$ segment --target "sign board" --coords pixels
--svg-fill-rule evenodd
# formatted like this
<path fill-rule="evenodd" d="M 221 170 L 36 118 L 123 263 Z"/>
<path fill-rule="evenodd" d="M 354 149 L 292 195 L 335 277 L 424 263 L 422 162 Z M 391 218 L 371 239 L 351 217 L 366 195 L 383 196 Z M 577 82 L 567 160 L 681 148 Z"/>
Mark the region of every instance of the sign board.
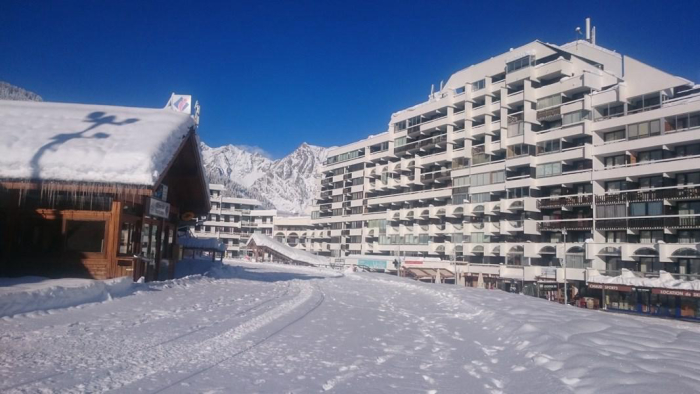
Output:
<path fill-rule="evenodd" d="M 540 283 L 539 285 L 541 290 L 546 291 L 558 290 L 558 284 L 556 283 Z"/>
<path fill-rule="evenodd" d="M 631 286 L 607 284 L 592 283 L 588 283 L 588 287 L 592 289 L 602 289 L 614 291 L 629 292 L 633 291 Z"/>
<path fill-rule="evenodd" d="M 651 290 L 653 295 L 654 294 L 674 296 L 691 297 L 700 298 L 700 291 L 695 291 L 683 290 L 673 289 L 655 288 Z"/>
<path fill-rule="evenodd" d="M 177 95 L 173 93 L 166 107 L 177 112 L 185 113 L 190 114 L 191 112 L 191 100 L 192 100 L 190 95 Z"/>
<path fill-rule="evenodd" d="M 412 261 L 408 260 L 403 262 L 404 265 L 421 265 L 424 263 L 421 261 Z"/>
<path fill-rule="evenodd" d="M 358 266 L 362 266 L 373 269 L 386 269 L 388 261 L 384 260 L 378 260 L 360 259 L 357 264 Z"/>
<path fill-rule="evenodd" d="M 163 201 L 167 201 L 168 193 L 168 186 L 164 184 L 161 184 L 157 189 L 154 194 L 153 197 L 159 200 Z"/>
<path fill-rule="evenodd" d="M 151 216 L 167 219 L 169 218 L 170 210 L 170 204 L 159 200 L 154 198 L 150 198 L 149 202 L 148 211 L 148 215 Z"/>

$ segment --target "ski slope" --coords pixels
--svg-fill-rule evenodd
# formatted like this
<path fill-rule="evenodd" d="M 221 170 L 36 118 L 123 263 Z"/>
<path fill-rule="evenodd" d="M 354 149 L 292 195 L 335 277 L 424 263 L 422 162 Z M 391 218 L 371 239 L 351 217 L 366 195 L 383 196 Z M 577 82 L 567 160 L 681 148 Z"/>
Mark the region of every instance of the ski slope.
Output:
<path fill-rule="evenodd" d="M 136 285 L 132 294 L 97 303 L 3 317 L 0 321 L 0 392 L 19 393 L 51 392 L 282 393 L 332 392 L 339 393 L 517 393 L 657 393 L 661 392 L 688 393 L 700 391 L 700 326 L 696 324 L 619 315 L 567 307 L 534 298 L 497 291 L 421 283 L 377 273 L 339 273 L 315 268 L 238 262 L 212 270 L 207 276 L 196 275 L 172 281 Z"/>

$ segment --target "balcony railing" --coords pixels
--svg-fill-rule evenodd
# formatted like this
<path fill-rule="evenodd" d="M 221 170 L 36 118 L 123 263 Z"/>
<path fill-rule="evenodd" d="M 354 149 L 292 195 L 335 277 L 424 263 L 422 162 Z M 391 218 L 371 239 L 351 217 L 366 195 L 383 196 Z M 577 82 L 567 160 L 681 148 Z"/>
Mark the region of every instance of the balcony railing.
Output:
<path fill-rule="evenodd" d="M 567 220 L 553 221 L 545 221 L 538 223 L 538 229 L 541 231 L 573 230 L 588 230 L 592 229 L 592 219 L 565 219 Z"/>
<path fill-rule="evenodd" d="M 596 228 L 603 230 L 630 229 L 650 229 L 673 228 L 696 228 L 700 227 L 700 217 L 694 216 L 687 217 L 679 216 L 673 216 L 671 217 L 637 218 L 597 220 L 596 223 Z"/>
<path fill-rule="evenodd" d="M 591 205 L 593 199 L 593 195 L 576 195 L 572 196 L 568 196 L 554 197 L 544 199 L 544 198 L 537 201 L 537 208 L 557 208 L 567 206 L 572 206 Z"/>
<path fill-rule="evenodd" d="M 641 202 L 662 200 L 667 199 L 671 200 L 694 199 L 700 198 L 700 188 L 672 188 L 670 189 L 636 190 L 637 191 L 621 191 L 618 193 L 614 193 L 596 196 L 596 204 L 613 204 L 629 202 Z"/>

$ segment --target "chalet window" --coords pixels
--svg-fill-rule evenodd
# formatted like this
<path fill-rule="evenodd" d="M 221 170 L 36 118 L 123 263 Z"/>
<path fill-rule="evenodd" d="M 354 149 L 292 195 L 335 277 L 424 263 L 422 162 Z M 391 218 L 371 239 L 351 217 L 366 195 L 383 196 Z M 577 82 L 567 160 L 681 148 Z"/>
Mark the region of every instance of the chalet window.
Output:
<path fill-rule="evenodd" d="M 119 242 L 119 248 L 118 253 L 121 255 L 132 255 L 136 254 L 136 244 L 138 241 L 138 228 L 137 223 L 129 222 L 123 222 L 121 225 L 120 237 Z"/>
<path fill-rule="evenodd" d="M 66 228 L 65 232 L 66 240 L 66 250 L 71 251 L 90 253 L 103 253 L 104 249 L 106 222 L 102 221 L 70 220 L 66 220 Z"/>

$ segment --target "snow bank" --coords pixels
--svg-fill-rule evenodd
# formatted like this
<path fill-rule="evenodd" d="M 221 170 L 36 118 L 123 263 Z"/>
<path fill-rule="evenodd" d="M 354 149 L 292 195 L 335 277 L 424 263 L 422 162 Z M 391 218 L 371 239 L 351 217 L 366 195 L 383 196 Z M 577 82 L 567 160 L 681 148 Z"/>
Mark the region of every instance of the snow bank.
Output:
<path fill-rule="evenodd" d="M 38 102 L 0 101 L 0 179 L 38 179 L 46 181 L 74 181 L 104 183 L 116 183 L 152 186 L 164 170 L 193 125 L 193 121 L 189 115 L 165 109 L 154 109 L 91 105 Z"/>
<path fill-rule="evenodd" d="M 594 283 L 626 285 L 636 287 L 664 288 L 668 289 L 687 290 L 700 290 L 700 280 L 695 280 L 691 281 L 676 279 L 668 272 L 661 270 L 658 278 L 646 278 L 634 276 L 634 273 L 626 269 L 622 269 L 619 276 L 609 276 L 601 275 L 597 270 L 590 271 L 588 282 Z"/>
<path fill-rule="evenodd" d="M 266 247 L 292 260 L 316 266 L 320 265 L 325 266 L 330 265 L 330 261 L 328 258 L 312 254 L 302 250 L 296 249 L 281 243 L 263 234 L 253 234 L 248 241 L 247 245 L 254 244 L 261 247 Z"/>
<path fill-rule="evenodd" d="M 135 285 L 130 277 L 125 277 L 101 281 L 86 279 L 50 279 L 39 277 L 23 277 L 19 278 L 0 278 L 0 317 L 8 316 L 37 311 L 44 311 L 59 308 L 65 308 L 93 302 L 100 302 L 127 295 L 133 292 Z"/>

